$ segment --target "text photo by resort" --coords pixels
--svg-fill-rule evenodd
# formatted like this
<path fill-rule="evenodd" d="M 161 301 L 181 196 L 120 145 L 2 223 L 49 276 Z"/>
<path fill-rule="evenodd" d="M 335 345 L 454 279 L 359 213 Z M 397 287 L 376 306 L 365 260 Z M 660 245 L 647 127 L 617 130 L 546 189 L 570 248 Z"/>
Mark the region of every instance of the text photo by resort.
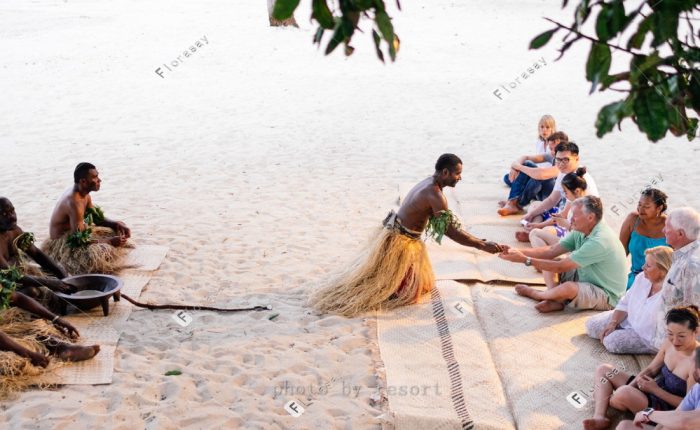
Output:
<path fill-rule="evenodd" d="M 564 430 L 700 430 L 700 89 L 700 4 L 698 0 L 514 1 L 281 0 L 224 2 L 145 0 L 6 0 L 0 5 L 3 40 L 0 115 L 0 159 L 4 168 L 0 204 L 0 429 L 181 429 Z"/>

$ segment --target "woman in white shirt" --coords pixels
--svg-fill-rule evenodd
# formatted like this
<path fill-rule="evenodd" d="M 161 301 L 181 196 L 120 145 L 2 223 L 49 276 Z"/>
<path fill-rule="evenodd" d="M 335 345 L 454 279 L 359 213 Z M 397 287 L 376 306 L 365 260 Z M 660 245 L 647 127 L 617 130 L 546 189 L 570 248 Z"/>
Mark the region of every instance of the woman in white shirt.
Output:
<path fill-rule="evenodd" d="M 600 340 L 609 352 L 621 354 L 651 354 L 656 353 L 656 349 L 652 347 L 652 338 L 655 332 L 655 318 L 661 296 L 660 292 L 665 277 L 672 264 L 672 248 L 664 246 L 658 246 L 645 250 L 646 257 L 642 273 L 637 275 L 631 287 L 620 301 L 614 310 L 601 313 L 590 318 L 586 322 L 586 331 L 589 336 Z"/>

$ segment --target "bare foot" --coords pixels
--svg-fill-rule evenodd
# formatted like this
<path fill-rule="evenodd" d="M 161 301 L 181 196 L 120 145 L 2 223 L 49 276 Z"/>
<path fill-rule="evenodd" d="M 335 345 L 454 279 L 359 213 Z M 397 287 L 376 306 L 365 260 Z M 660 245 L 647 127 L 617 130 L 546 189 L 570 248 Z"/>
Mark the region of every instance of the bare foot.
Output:
<path fill-rule="evenodd" d="M 66 344 L 64 344 L 57 347 L 56 354 L 61 360 L 74 362 L 87 360 L 93 358 L 100 350 L 99 345 L 85 346 Z"/>
<path fill-rule="evenodd" d="M 611 425 L 611 421 L 607 418 L 590 418 L 592 419 L 587 419 L 583 421 L 583 426 L 585 430 L 600 430 L 607 429 Z"/>
<path fill-rule="evenodd" d="M 516 205 L 506 204 L 506 205 L 497 211 L 499 215 L 504 216 L 519 214 L 524 213 L 524 211 Z"/>
<path fill-rule="evenodd" d="M 535 305 L 535 309 L 542 313 L 547 313 L 552 312 L 559 311 L 563 310 L 565 306 L 563 303 L 549 300 L 545 300 Z"/>
<path fill-rule="evenodd" d="M 522 284 L 517 284 L 514 288 L 517 294 L 526 297 L 530 298 L 534 300 L 542 300 L 539 296 L 540 292 L 526 285 Z"/>
<path fill-rule="evenodd" d="M 530 242 L 529 236 L 529 232 L 519 231 L 515 233 L 515 238 L 520 242 Z"/>

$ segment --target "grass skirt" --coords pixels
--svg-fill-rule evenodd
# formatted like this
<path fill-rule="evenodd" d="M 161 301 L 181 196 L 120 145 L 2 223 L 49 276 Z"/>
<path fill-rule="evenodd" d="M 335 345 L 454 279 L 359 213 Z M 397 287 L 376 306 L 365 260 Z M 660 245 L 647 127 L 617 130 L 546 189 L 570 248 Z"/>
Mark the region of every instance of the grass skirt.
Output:
<path fill-rule="evenodd" d="M 45 345 L 36 339 L 40 336 L 49 336 L 70 343 L 70 339 L 45 320 L 35 319 L 28 313 L 18 308 L 11 308 L 0 312 L 0 330 L 15 341 L 28 349 L 47 355 L 49 352 Z M 0 398 L 6 398 L 11 394 L 33 385 L 37 385 L 35 377 L 45 371 L 51 370 L 62 365 L 59 360 L 53 359 L 46 369 L 39 367 L 33 366 L 28 358 L 24 358 L 10 351 L 0 351 Z"/>
<path fill-rule="evenodd" d="M 324 313 L 333 313 L 351 317 L 370 310 L 385 310 L 415 303 L 421 295 L 431 291 L 434 285 L 434 275 L 424 242 L 420 240 L 410 238 L 396 231 L 383 228 L 372 237 L 376 237 L 365 251 L 353 264 L 347 272 L 312 296 L 310 303 L 315 309 Z"/>
<path fill-rule="evenodd" d="M 72 275 L 96 273 L 103 274 L 113 274 L 128 267 L 123 264 L 124 258 L 133 244 L 121 247 L 115 247 L 107 243 L 97 243 L 78 248 L 70 248 L 67 244 L 67 234 L 58 239 L 47 239 L 42 246 L 43 251 L 52 259 L 63 266 L 66 271 Z M 115 236 L 115 232 L 109 228 L 92 226 L 92 238 L 97 239 Z"/>

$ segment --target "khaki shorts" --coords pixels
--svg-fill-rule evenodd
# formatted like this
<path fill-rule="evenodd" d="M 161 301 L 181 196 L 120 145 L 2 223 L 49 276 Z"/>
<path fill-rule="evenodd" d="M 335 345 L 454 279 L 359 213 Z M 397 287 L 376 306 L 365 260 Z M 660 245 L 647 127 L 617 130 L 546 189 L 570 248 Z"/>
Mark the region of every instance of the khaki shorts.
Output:
<path fill-rule="evenodd" d="M 603 289 L 591 283 L 578 281 L 578 274 L 575 269 L 564 273 L 560 274 L 560 283 L 569 282 L 576 282 L 578 289 L 578 295 L 566 304 L 569 308 L 582 310 L 586 309 L 601 310 L 610 310 L 614 308 L 609 304 L 607 295 Z"/>

